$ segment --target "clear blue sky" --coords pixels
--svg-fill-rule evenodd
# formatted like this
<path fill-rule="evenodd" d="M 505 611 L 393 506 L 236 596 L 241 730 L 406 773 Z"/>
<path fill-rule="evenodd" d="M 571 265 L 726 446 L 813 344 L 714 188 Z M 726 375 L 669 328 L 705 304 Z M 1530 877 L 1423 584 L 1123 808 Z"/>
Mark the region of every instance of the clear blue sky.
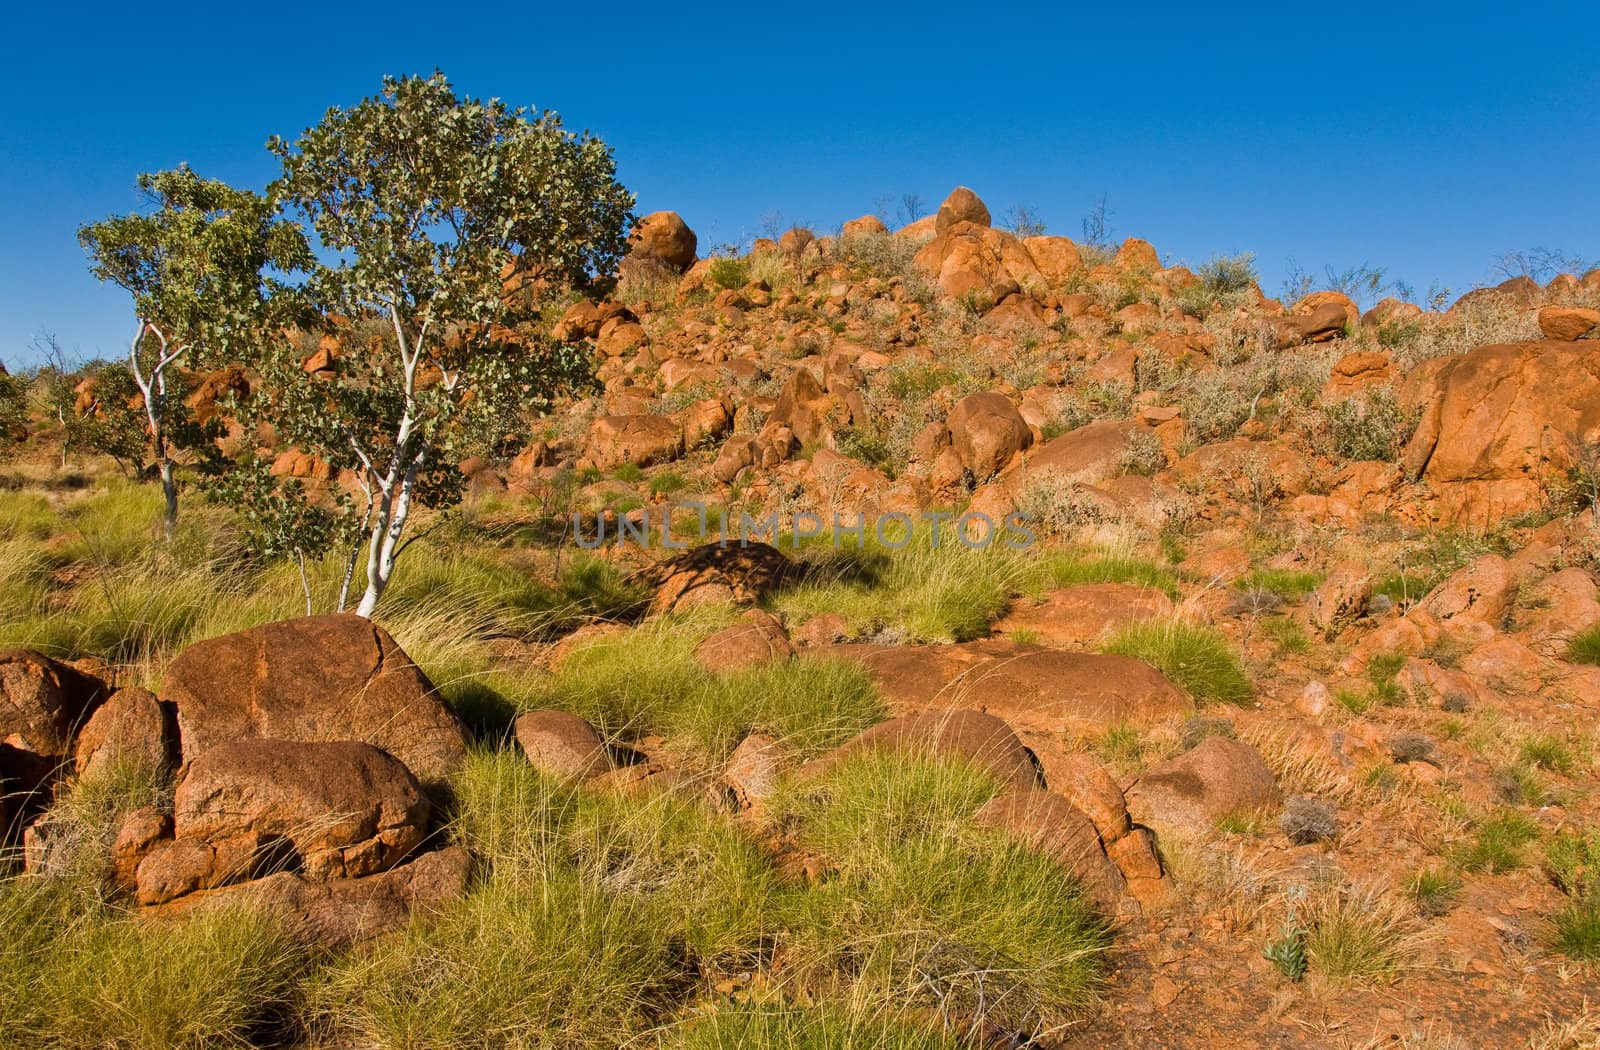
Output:
<path fill-rule="evenodd" d="M 85 5 L 24 2 L 7 15 L 5 98 L 0 113 L 0 361 L 24 363 L 32 337 L 53 330 L 70 353 L 120 353 L 132 326 L 122 294 L 90 279 L 73 232 L 81 222 L 135 206 L 134 174 L 187 161 L 203 174 L 259 188 L 274 174 L 265 138 L 298 133 L 332 104 L 349 104 L 377 90 L 382 74 L 445 71 L 462 91 L 550 109 L 610 141 L 641 212 L 674 208 L 700 233 L 702 247 L 757 234 L 767 212 L 825 230 L 909 191 L 935 203 L 958 182 L 974 187 L 998 216 L 1013 205 L 1033 205 L 1052 231 L 1077 237 L 1081 218 L 1104 191 L 1116 234 L 1148 238 L 1167 259 L 1197 263 L 1214 254 L 1254 250 L 1269 294 L 1277 291 L 1291 258 L 1310 271 L 1370 263 L 1423 288 L 1436 279 L 1460 291 L 1484 281 L 1498 252 L 1540 246 L 1600 259 L 1600 3 L 1558 2 L 1522 9 L 1470 4 L 1348 3 L 1305 12 L 1293 5 L 1141 4 L 1015 8 L 983 3 L 881 10 L 874 5 L 522 4 L 495 11 L 492 5 Z"/>

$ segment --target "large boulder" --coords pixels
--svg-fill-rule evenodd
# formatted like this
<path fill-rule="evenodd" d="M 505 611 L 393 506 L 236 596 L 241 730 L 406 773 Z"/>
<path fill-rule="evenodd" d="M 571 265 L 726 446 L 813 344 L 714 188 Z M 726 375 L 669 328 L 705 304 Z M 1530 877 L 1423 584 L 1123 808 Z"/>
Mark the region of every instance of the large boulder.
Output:
<path fill-rule="evenodd" d="M 865 753 L 893 754 L 963 761 L 981 767 L 999 782 L 1013 789 L 1032 790 L 1041 784 L 1037 762 L 1005 720 L 973 710 L 955 709 L 916 712 L 883 722 L 801 768 L 802 777 L 823 776 L 845 758 Z"/>
<path fill-rule="evenodd" d="M 948 424 L 953 446 L 963 465 L 975 478 L 986 479 L 1007 465 L 1018 452 L 1031 444 L 1033 435 L 1014 404 L 1004 395 L 993 392 L 976 392 L 962 399 L 950 413 Z"/>
<path fill-rule="evenodd" d="M 641 569 L 630 580 L 655 592 L 649 611 L 659 613 L 702 605 L 729 602 L 753 604 L 796 576 L 798 567 L 780 551 L 769 544 L 730 534 L 728 543 L 713 542 L 698 546 Z"/>
<path fill-rule="evenodd" d="M 919 270 L 936 281 L 939 291 L 950 297 L 969 299 L 985 310 L 1018 291 L 1043 290 L 1047 284 L 1027 250 L 1015 237 L 986 225 L 967 221 L 956 221 L 940 230 L 937 235 L 917 252 L 913 262 Z"/>
<path fill-rule="evenodd" d="M 353 742 L 308 742 L 258 739 L 219 745 L 187 764 L 174 798 L 172 842 L 151 852 L 137 867 L 138 896 L 142 903 L 157 904 L 197 889 L 206 889 L 281 871 L 293 871 L 310 880 L 363 877 L 390 869 L 421 845 L 428 832 L 430 805 L 414 775 L 398 760 L 368 744 Z"/>
<path fill-rule="evenodd" d="M 982 227 L 988 227 L 991 222 L 990 212 L 975 192 L 965 186 L 957 186 L 941 204 L 935 216 L 935 232 L 940 233 L 960 222 L 967 222 Z"/>
<path fill-rule="evenodd" d="M 850 644 L 816 647 L 807 652 L 857 660 L 873 679 L 884 699 L 899 710 L 942 712 L 965 708 L 993 715 L 1018 728 L 1052 733 L 1098 731 L 1120 724 L 1151 725 L 1193 713 L 1193 701 L 1150 665 L 1129 657 L 1047 649 L 997 639 L 949 645 L 891 646 Z"/>
<path fill-rule="evenodd" d="M 658 211 L 645 216 L 636 223 L 630 236 L 629 260 L 650 260 L 678 272 L 695 264 L 698 244 L 696 235 L 676 212 Z"/>
<path fill-rule="evenodd" d="M 360 616 L 338 613 L 283 621 L 200 642 L 183 651 L 170 665 L 159 693 L 163 699 L 176 705 L 183 760 L 190 763 L 216 746 L 243 739 L 266 738 L 307 742 L 362 741 L 389 752 L 426 783 L 441 781 L 466 759 L 466 740 L 462 723 L 438 695 L 429 680 L 383 628 Z"/>
<path fill-rule="evenodd" d="M 1540 341 L 1486 346 L 1447 361 L 1408 393 L 1422 408 L 1422 419 L 1403 455 L 1402 465 L 1410 477 L 1425 481 L 1439 497 L 1438 514 L 1445 522 L 1483 526 L 1542 507 L 1549 482 L 1563 480 L 1578 463 L 1580 444 L 1600 440 L 1600 356 L 1584 342 Z"/>
<path fill-rule="evenodd" d="M 1022 242 L 1044 280 L 1052 287 L 1062 287 L 1083 265 L 1081 250 L 1067 237 L 1039 235 L 1024 238 Z"/>
<path fill-rule="evenodd" d="M 423 854 L 387 871 L 366 877 L 313 880 L 286 870 L 259 880 L 188 895 L 149 911 L 160 918 L 176 918 L 242 907 L 257 909 L 282 921 L 294 936 L 319 947 L 340 951 L 352 944 L 401 928 L 415 915 L 431 912 L 466 894 L 472 870 L 472 858 L 465 849 L 455 846 Z"/>
<path fill-rule="evenodd" d="M 1570 341 L 1580 339 L 1600 325 L 1600 310 L 1575 307 L 1551 305 L 1541 308 L 1538 314 L 1538 322 L 1542 333 L 1547 339 Z"/>
<path fill-rule="evenodd" d="M 104 695 L 104 685 L 75 669 L 30 650 L 0 652 L 0 742 L 49 760 L 61 761 L 70 754 L 73 740 L 78 730 Z"/>
<path fill-rule="evenodd" d="M 175 710 L 171 704 L 163 704 L 147 690 L 132 686 L 118 691 L 95 710 L 78 735 L 74 751 L 74 766 L 79 777 L 98 775 L 124 763 L 130 763 L 146 769 L 176 768 L 179 758 Z"/>
<path fill-rule="evenodd" d="M 646 414 L 603 416 L 595 420 L 590 431 L 585 460 L 600 470 L 611 470 L 630 462 L 642 467 L 676 460 L 683 453 L 684 439 L 682 425 L 670 417 Z"/>
<path fill-rule="evenodd" d="M 1148 771 L 1127 791 L 1126 800 L 1130 814 L 1137 823 L 1155 828 L 1158 833 L 1209 831 L 1225 816 L 1262 813 L 1277 807 L 1282 800 L 1274 775 L 1258 753 L 1247 744 L 1221 736 L 1210 737 L 1194 748 Z"/>

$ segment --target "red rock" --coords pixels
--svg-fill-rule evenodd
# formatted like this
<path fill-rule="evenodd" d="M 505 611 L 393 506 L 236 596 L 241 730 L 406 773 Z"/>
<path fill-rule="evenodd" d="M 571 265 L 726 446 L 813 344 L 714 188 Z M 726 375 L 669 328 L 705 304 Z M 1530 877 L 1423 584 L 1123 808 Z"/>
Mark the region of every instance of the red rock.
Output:
<path fill-rule="evenodd" d="M 1030 632 L 1040 644 L 1070 648 L 1091 647 L 1119 629 L 1136 621 L 1171 616 L 1174 603 L 1162 592 L 1153 588 L 1119 583 L 1073 585 L 1053 591 L 1039 604 L 1020 599 L 993 628 L 995 633 L 1010 636 L 1022 631 Z"/>
<path fill-rule="evenodd" d="M 1128 808 L 1134 820 L 1164 833 L 1166 829 L 1202 833 L 1212 830 L 1218 821 L 1233 813 L 1268 811 L 1282 801 L 1274 776 L 1258 753 L 1247 744 L 1215 735 L 1188 752 L 1158 766 L 1141 776 L 1126 793 Z"/>
<path fill-rule="evenodd" d="M 674 270 L 681 271 L 695 264 L 698 241 L 694 233 L 676 212 L 660 211 L 645 216 L 636 223 L 630 236 L 629 258 L 653 260 Z"/>
<path fill-rule="evenodd" d="M 1032 433 L 1008 397 L 992 392 L 976 392 L 962 399 L 950 414 L 948 423 L 952 444 L 964 467 L 978 479 L 985 479 L 998 472 L 1020 451 L 1032 443 Z"/>
<path fill-rule="evenodd" d="M 159 694 L 176 706 L 184 761 L 188 762 L 225 743 L 259 737 L 307 742 L 360 740 L 389 752 L 427 783 L 441 780 L 466 760 L 464 727 L 420 670 L 381 627 L 362 617 L 341 613 L 284 621 L 200 642 L 183 651 L 169 667 Z"/>
<path fill-rule="evenodd" d="M 1570 341 L 1580 339 L 1600 325 L 1600 310 L 1553 305 L 1540 308 L 1538 315 L 1538 322 L 1545 339 Z"/>
<path fill-rule="evenodd" d="M 586 459 L 600 470 L 611 470 L 630 462 L 642 467 L 672 461 L 682 455 L 684 444 L 683 429 L 678 422 L 668 417 L 644 414 L 597 417 L 591 427 L 587 444 Z"/>
<path fill-rule="evenodd" d="M 981 227 L 989 227 L 991 220 L 990 213 L 980 198 L 971 190 L 963 186 L 959 186 L 949 194 L 940 207 L 934 218 L 935 233 L 941 233 L 957 223 L 968 222 Z"/>
<path fill-rule="evenodd" d="M 514 725 L 514 734 L 519 746 L 532 765 L 542 773 L 559 779 L 586 780 L 610 771 L 614 765 L 611 753 L 595 729 L 581 717 L 567 712 L 552 710 L 540 710 L 520 714 Z"/>
<path fill-rule="evenodd" d="M 745 613 L 739 622 L 711 635 L 696 646 L 693 655 L 697 663 L 713 673 L 723 674 L 789 659 L 795 654 L 781 623 L 763 610 L 753 609 Z"/>

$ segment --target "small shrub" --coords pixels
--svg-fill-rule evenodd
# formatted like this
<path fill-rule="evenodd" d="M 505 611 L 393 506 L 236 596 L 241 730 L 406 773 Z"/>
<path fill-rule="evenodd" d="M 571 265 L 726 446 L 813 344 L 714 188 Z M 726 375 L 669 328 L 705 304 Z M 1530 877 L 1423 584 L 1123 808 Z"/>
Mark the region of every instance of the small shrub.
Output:
<path fill-rule="evenodd" d="M 1461 881 L 1446 869 L 1434 867 L 1422 869 L 1415 873 L 1406 884 L 1405 891 L 1421 915 L 1432 918 L 1446 914 L 1453 906 L 1461 891 Z"/>
<path fill-rule="evenodd" d="M 1297 894 L 1291 896 L 1286 916 L 1279 928 L 1278 936 L 1267 944 L 1263 953 L 1286 979 L 1297 983 L 1303 979 L 1309 966 L 1307 943 L 1308 931 L 1301 925 L 1297 914 L 1299 898 Z"/>
<path fill-rule="evenodd" d="M 1409 906 L 1375 887 L 1344 884 L 1312 895 L 1305 916 L 1308 927 L 1307 948 L 1311 968 L 1336 979 L 1392 980 L 1414 964 L 1417 951 L 1414 920 Z"/>
<path fill-rule="evenodd" d="M 1417 417 L 1403 409 L 1394 393 L 1386 387 L 1330 404 L 1322 410 L 1326 421 L 1326 433 L 1322 441 L 1326 451 L 1349 460 L 1373 460 L 1392 461 L 1415 427 Z"/>
<path fill-rule="evenodd" d="M 712 259 L 707 272 L 710 281 L 721 289 L 739 289 L 747 283 L 749 264 L 747 260 L 731 256 L 719 256 Z"/>
<path fill-rule="evenodd" d="M 1203 286 L 1217 295 L 1229 295 L 1247 290 L 1257 283 L 1258 277 L 1254 265 L 1255 258 L 1253 253 L 1245 252 L 1235 256 L 1215 256 L 1200 267 L 1197 274 Z"/>
<path fill-rule="evenodd" d="M 616 480 L 631 483 L 637 483 L 643 479 L 643 470 L 637 463 L 630 461 L 624 463 L 615 470 L 613 475 Z"/>
<path fill-rule="evenodd" d="M 1199 702 L 1245 703 L 1253 695 L 1253 688 L 1237 656 L 1222 636 L 1207 628 L 1173 620 L 1140 622 L 1123 629 L 1102 648 L 1104 652 L 1129 656 L 1143 660 L 1160 670 L 1167 678 L 1186 690 Z"/>
<path fill-rule="evenodd" d="M 1318 572 L 1303 570 L 1260 568 L 1255 570 L 1240 580 L 1235 586 L 1242 589 L 1256 589 L 1266 591 L 1285 601 L 1294 602 L 1302 600 L 1322 583 L 1324 575 Z"/>
<path fill-rule="evenodd" d="M 1124 473 L 1149 477 L 1166 468 L 1167 464 L 1166 452 L 1159 437 L 1153 431 L 1138 430 L 1130 435 L 1127 447 L 1122 455 L 1122 469 Z"/>
<path fill-rule="evenodd" d="M 894 1016 L 902 1011 L 892 1008 L 879 1012 L 857 1012 L 835 1005 L 799 1007 L 742 1004 L 720 1009 L 688 1022 L 661 1038 L 660 1050 L 896 1050 L 962 1050 L 970 1044 L 955 1034 Z"/>
<path fill-rule="evenodd" d="M 1297 845 L 1306 845 L 1331 839 L 1338 833 L 1337 810 L 1330 804 L 1309 796 L 1294 796 L 1287 800 L 1279 824 L 1289 841 Z"/>
<path fill-rule="evenodd" d="M 1577 772 L 1579 764 L 1578 756 L 1568 739 L 1555 734 L 1533 734 L 1524 739 L 1519 748 L 1519 760 L 1540 769 L 1569 776 Z"/>
<path fill-rule="evenodd" d="M 1434 742 L 1423 734 L 1406 732 L 1398 734 L 1389 741 L 1390 755 L 1396 763 L 1429 762 L 1433 760 L 1436 750 Z"/>
<path fill-rule="evenodd" d="M 1458 853 L 1457 861 L 1464 870 L 1475 872 L 1501 873 L 1516 869 L 1524 863 L 1522 848 L 1537 837 L 1538 827 L 1531 819 L 1513 810 L 1502 810 L 1480 822 L 1470 842 L 1462 846 Z"/>
<path fill-rule="evenodd" d="M 1291 616 L 1276 616 L 1263 621 L 1262 628 L 1264 635 L 1274 643 L 1280 654 L 1303 654 L 1310 651 L 1312 643 L 1301 624 Z"/>
<path fill-rule="evenodd" d="M 1567 646 L 1566 659 L 1573 663 L 1591 665 L 1600 665 L 1600 625 L 1595 625 L 1574 635 Z"/>
<path fill-rule="evenodd" d="M 1557 951 L 1575 960 L 1589 962 L 1600 961 L 1600 901 L 1592 896 L 1569 901 L 1551 917 L 1551 946 Z"/>

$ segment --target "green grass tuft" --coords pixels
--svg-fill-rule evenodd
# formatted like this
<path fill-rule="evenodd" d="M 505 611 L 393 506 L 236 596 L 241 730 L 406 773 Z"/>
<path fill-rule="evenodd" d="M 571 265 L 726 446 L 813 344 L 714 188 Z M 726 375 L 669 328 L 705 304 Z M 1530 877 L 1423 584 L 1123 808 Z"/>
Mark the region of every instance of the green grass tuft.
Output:
<path fill-rule="evenodd" d="M 1214 630 L 1176 620 L 1139 622 L 1123 629 L 1102 647 L 1102 651 L 1141 659 L 1160 670 L 1167 678 L 1186 690 L 1199 702 L 1246 703 L 1253 694 L 1253 687 L 1239 659 L 1225 639 Z"/>

